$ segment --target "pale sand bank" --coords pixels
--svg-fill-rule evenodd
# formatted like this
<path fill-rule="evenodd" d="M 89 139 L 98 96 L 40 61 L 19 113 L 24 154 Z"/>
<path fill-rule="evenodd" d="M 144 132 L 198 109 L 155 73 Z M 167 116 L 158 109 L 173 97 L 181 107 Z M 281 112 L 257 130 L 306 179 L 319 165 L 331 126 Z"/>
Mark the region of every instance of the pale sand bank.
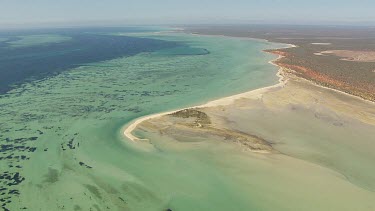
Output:
<path fill-rule="evenodd" d="M 310 43 L 313 45 L 331 45 L 331 43 Z"/>

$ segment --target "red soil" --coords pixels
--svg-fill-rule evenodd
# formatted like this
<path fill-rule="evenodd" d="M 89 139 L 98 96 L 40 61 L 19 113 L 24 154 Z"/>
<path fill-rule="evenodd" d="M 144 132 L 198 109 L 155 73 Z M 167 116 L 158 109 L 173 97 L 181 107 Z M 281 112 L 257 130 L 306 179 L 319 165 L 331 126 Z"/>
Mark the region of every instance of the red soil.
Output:
<path fill-rule="evenodd" d="M 344 81 L 322 73 L 312 69 L 298 65 L 287 64 L 282 62 L 283 61 L 279 60 L 273 63 L 283 68 L 288 69 L 294 71 L 294 74 L 300 77 L 310 80 L 327 87 L 334 88 L 341 91 L 362 97 L 362 98 L 370 100 L 375 101 L 375 91 L 373 87 L 364 85 L 365 84 L 357 85 L 353 85 L 348 83 Z M 292 56 L 289 53 L 278 50 L 267 50 L 267 52 L 285 57 Z"/>

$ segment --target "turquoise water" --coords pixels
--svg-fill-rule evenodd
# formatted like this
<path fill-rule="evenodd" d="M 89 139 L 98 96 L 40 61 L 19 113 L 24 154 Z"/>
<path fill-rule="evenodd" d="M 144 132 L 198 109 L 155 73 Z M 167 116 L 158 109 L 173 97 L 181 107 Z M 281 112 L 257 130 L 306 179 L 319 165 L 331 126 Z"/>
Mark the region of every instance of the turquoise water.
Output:
<path fill-rule="evenodd" d="M 130 121 L 141 116 L 202 103 L 209 100 L 277 83 L 276 68 L 268 63 L 274 56 L 264 53 L 262 49 L 273 48 L 282 46 L 261 41 L 219 37 L 208 37 L 169 33 L 145 33 L 132 35 L 173 42 L 181 45 L 93 63 L 86 63 L 52 76 L 27 82 L 2 95 L 0 101 L 2 153 L 0 165 L 2 170 L 1 179 L 4 207 L 13 210 L 26 207 L 30 210 L 107 210 L 163 210 L 171 207 L 177 210 L 244 209 L 250 206 L 247 200 L 234 194 L 241 189 L 229 181 L 230 177 L 221 176 L 209 159 L 205 162 L 205 151 L 188 151 L 188 156 L 171 151 L 151 150 L 125 140 L 121 133 L 121 128 Z M 190 160 L 191 155 L 196 155 L 196 159 Z"/>

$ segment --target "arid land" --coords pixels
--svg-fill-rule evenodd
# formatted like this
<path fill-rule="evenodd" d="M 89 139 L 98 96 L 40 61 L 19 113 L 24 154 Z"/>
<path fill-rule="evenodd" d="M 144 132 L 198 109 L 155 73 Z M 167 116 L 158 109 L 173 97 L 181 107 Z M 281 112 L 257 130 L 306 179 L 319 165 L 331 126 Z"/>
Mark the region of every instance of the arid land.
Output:
<path fill-rule="evenodd" d="M 267 50 L 268 52 L 285 56 L 276 63 L 286 69 L 292 70 L 298 76 L 315 82 L 321 85 L 352 94 L 371 101 L 375 101 L 375 29 L 370 27 L 358 27 L 340 26 L 336 27 L 322 26 L 280 26 L 270 25 L 266 26 L 256 25 L 243 25 L 217 26 L 189 26 L 185 27 L 186 31 L 199 34 L 220 35 L 239 37 L 248 37 L 264 39 L 274 42 L 287 43 L 298 46 L 296 48 Z"/>

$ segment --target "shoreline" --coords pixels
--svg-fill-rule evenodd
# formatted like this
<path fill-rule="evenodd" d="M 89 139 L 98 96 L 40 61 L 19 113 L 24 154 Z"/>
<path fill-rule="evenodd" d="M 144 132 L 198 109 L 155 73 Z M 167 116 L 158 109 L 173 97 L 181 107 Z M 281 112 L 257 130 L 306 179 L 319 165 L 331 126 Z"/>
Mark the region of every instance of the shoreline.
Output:
<path fill-rule="evenodd" d="M 325 79 L 327 75 L 317 70 L 312 69 L 302 64 L 299 67 L 306 68 L 310 69 L 313 73 L 317 73 L 319 77 L 323 77 L 324 78 L 310 78 L 304 73 L 298 71 L 298 65 L 295 70 L 293 67 L 285 67 L 285 69 L 289 69 L 301 74 L 301 76 L 296 76 L 302 79 L 306 79 L 306 80 L 311 82 L 318 86 L 326 88 L 353 96 L 358 97 L 358 98 L 367 102 L 375 103 L 375 97 L 372 91 L 371 87 L 365 88 L 371 84 L 360 86 L 354 81 L 350 81 L 341 80 L 336 76 L 329 77 Z M 221 36 L 225 37 L 246 38 L 258 40 L 263 40 L 267 42 L 277 43 L 284 44 L 290 44 L 288 39 L 277 39 L 277 37 L 270 36 L 268 38 L 264 36 L 254 35 L 258 38 L 252 38 L 251 33 L 246 35 L 243 34 L 239 35 L 222 35 L 226 32 L 214 32 L 213 34 L 209 32 L 201 32 L 194 30 L 194 26 L 193 29 L 185 28 L 188 33 L 196 35 Z M 309 45 L 332 45 L 332 43 L 326 42 L 316 42 L 310 40 Z M 306 48 L 306 43 L 302 43 L 301 46 L 297 45 L 296 47 Z M 277 49 L 268 49 L 268 52 L 276 51 L 283 48 L 279 48 Z M 353 71 L 359 67 L 353 67 L 349 68 L 349 71 Z M 337 71 L 337 68 L 331 66 L 329 69 Z M 340 59 L 340 61 L 352 61 L 348 59 Z M 361 62 L 365 63 L 367 61 L 353 61 L 355 62 Z M 285 58 L 290 58 L 287 54 Z M 298 57 L 302 59 L 303 55 Z M 371 72 L 375 72 L 375 70 L 371 70 Z M 338 85 L 335 83 L 343 83 Z M 276 42 L 272 41 L 276 39 Z M 315 55 L 319 55 L 316 52 Z M 371 61 L 367 62 L 371 64 Z M 303 39 L 302 37 L 298 39 Z"/>
<path fill-rule="evenodd" d="M 330 87 L 326 86 L 323 85 L 318 83 L 317 81 L 311 80 L 308 79 L 297 75 L 293 73 L 290 73 L 299 79 L 302 80 L 304 80 L 316 86 L 329 90 L 334 91 L 341 94 L 355 98 L 358 100 L 360 100 L 374 104 L 375 104 L 375 101 L 368 99 L 365 98 L 358 95 L 351 94 L 350 92 L 346 92 L 341 90 L 334 87 Z M 284 69 L 286 69 L 296 72 L 298 72 L 292 69 L 287 67 L 283 67 L 282 65 L 276 65 Z M 274 53 L 272 54 L 279 55 L 281 54 Z M 271 53 L 273 52 L 268 52 Z M 284 55 L 283 57 L 285 57 Z"/>
<path fill-rule="evenodd" d="M 122 135 L 133 142 L 144 140 L 144 139 L 139 138 L 131 133 L 136 129 L 138 125 L 145 121 L 156 118 L 166 115 L 171 114 L 184 109 L 188 109 L 210 107 L 218 106 L 223 105 L 227 105 L 233 103 L 235 100 L 243 98 L 250 95 L 253 96 L 259 96 L 263 93 L 271 89 L 275 88 L 282 87 L 286 84 L 288 80 L 283 73 L 284 68 L 274 63 L 285 56 L 279 55 L 277 56 L 279 57 L 268 62 L 270 64 L 279 67 L 278 71 L 277 71 L 276 75 L 279 79 L 278 78 L 278 83 L 269 86 L 263 87 L 245 92 L 209 101 L 205 103 L 200 105 L 182 108 L 177 109 L 173 110 L 144 116 L 136 119 L 130 122 L 124 126 L 121 130 Z M 291 44 L 284 44 L 289 46 L 284 48 L 293 48 L 298 46 Z M 269 42 L 268 39 L 264 41 Z"/>

